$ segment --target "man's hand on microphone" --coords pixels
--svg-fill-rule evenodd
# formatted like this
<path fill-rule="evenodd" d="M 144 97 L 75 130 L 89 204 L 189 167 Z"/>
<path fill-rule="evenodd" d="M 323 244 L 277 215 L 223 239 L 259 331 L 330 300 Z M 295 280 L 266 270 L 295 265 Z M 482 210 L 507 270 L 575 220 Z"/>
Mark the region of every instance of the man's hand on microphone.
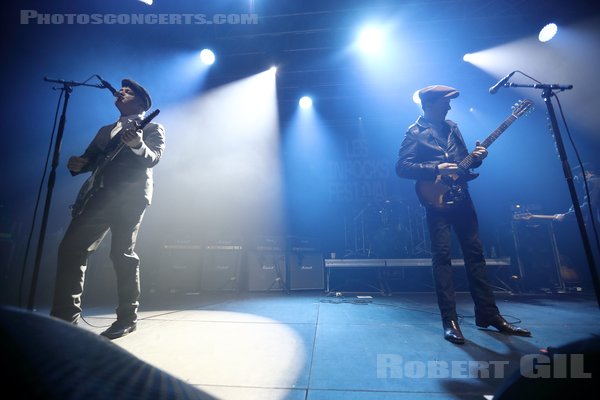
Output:
<path fill-rule="evenodd" d="M 123 132 L 122 140 L 127 146 L 133 149 L 137 149 L 141 147 L 143 142 L 143 132 L 141 129 L 133 130 L 127 130 Z"/>

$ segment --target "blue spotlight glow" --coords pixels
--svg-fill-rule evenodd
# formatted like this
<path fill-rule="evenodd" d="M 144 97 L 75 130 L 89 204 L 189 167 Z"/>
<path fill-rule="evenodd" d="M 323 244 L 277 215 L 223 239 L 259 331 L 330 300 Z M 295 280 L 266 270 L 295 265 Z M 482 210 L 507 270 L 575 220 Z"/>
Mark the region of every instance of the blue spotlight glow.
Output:
<path fill-rule="evenodd" d="M 556 34 L 558 30 L 557 24 L 553 23 L 549 23 L 542 28 L 538 36 L 538 38 L 540 42 L 547 42 L 553 38 Z"/>
<path fill-rule="evenodd" d="M 200 58 L 203 63 L 207 65 L 212 65 L 215 61 L 215 54 L 209 49 L 203 49 L 200 53 Z"/>
<path fill-rule="evenodd" d="M 303 109 L 307 109 L 311 108 L 313 103 L 311 98 L 307 96 L 303 96 L 299 101 L 299 106 Z"/>
<path fill-rule="evenodd" d="M 360 49 L 364 52 L 368 54 L 374 54 L 378 52 L 382 49 L 383 45 L 383 39 L 384 35 L 382 30 L 374 27 L 367 27 L 362 30 L 359 35 L 358 41 L 358 45 Z"/>
<path fill-rule="evenodd" d="M 153 4 L 153 0 L 139 0 L 142 2 L 146 4 L 151 5 Z"/>

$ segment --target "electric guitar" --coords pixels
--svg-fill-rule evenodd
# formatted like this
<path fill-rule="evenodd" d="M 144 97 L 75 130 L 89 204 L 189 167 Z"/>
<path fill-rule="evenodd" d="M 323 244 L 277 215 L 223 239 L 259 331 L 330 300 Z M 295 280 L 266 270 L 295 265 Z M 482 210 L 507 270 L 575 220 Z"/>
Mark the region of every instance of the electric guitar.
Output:
<path fill-rule="evenodd" d="M 466 183 L 478 177 L 479 173 L 474 173 L 470 171 L 471 166 L 477 160 L 473 154 L 469 154 L 458 165 L 459 172 L 456 177 L 438 175 L 434 181 L 417 181 L 415 187 L 418 198 L 422 206 L 438 209 L 447 209 L 459 203 L 466 197 Z M 533 104 L 532 100 L 527 99 L 518 101 L 512 108 L 512 112 L 501 125 L 488 136 L 480 145 L 487 148 L 517 119 L 525 115 L 532 109 Z"/>
<path fill-rule="evenodd" d="M 534 214 L 527 212 L 518 212 L 513 214 L 513 219 L 518 220 L 544 219 L 545 220 L 557 220 L 557 214 L 547 215 L 549 214 Z"/>
<path fill-rule="evenodd" d="M 104 170 L 117 155 L 127 146 L 121 139 L 122 133 L 128 129 L 143 129 L 153 119 L 159 114 L 160 110 L 158 108 L 140 121 L 133 121 L 131 126 L 125 126 L 112 138 L 107 146 L 109 150 L 97 164 L 92 173 L 84 183 L 80 189 L 73 205 L 71 205 L 71 211 L 72 217 L 76 217 L 82 213 L 90 199 L 95 195 L 102 186 L 102 181 L 101 176 Z"/>

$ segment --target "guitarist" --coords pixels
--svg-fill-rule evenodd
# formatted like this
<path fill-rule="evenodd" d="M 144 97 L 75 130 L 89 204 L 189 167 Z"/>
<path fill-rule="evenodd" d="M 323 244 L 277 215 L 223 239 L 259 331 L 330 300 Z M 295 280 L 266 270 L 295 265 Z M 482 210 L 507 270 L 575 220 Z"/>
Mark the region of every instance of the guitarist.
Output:
<path fill-rule="evenodd" d="M 530 331 L 510 324 L 500 315 L 486 271 L 486 264 L 479 235 L 478 220 L 475 209 L 465 184 L 463 188 L 463 200 L 444 208 L 438 208 L 429 203 L 425 203 L 427 222 L 431 240 L 433 275 L 443 326 L 445 339 L 456 344 L 463 344 L 465 340 L 458 322 L 451 262 L 451 228 L 456 232 L 464 256 L 465 266 L 471 293 L 475 306 L 475 321 L 477 326 L 484 328 L 492 326 L 503 333 L 530 337 Z M 432 85 L 418 91 L 423 113 L 414 124 L 409 127 L 401 144 L 396 165 L 396 171 L 398 176 L 419 181 L 433 182 L 440 178 L 456 180 L 467 171 L 459 170 L 458 163 L 469 155 L 467 148 L 456 123 L 445 118 L 451 108 L 450 101 L 459 96 L 459 91 L 452 87 L 441 85 Z M 487 155 L 487 149 L 477 144 L 471 153 L 475 160 L 473 167 L 478 167 Z"/>
<path fill-rule="evenodd" d="M 579 191 L 580 199 L 583 195 L 583 202 L 579 205 L 586 224 L 592 224 L 590 223 L 600 224 L 600 208 L 598 207 L 600 203 L 600 176 L 598 166 L 591 162 L 583 162 L 583 169 L 578 165 L 572 169 L 575 174 L 574 179 L 580 183 Z M 566 221 L 575 221 L 575 211 L 572 205 L 566 213 L 557 214 L 553 215 L 555 219 L 561 222 Z M 592 213 L 589 212 L 591 207 Z M 589 198 L 588 196 L 589 189 Z"/>
<path fill-rule="evenodd" d="M 136 240 L 146 207 L 151 203 L 153 188 L 152 168 L 158 163 L 165 147 L 165 130 L 160 124 L 148 123 L 142 131 L 136 123 L 152 105 L 151 98 L 145 87 L 130 79 L 123 79 L 120 91 L 114 91 L 116 108 L 120 111 L 120 118 L 114 123 L 101 127 L 82 156 L 73 156 L 68 161 L 67 167 L 73 175 L 95 171 L 103 164 L 102 174 L 94 178 L 93 194 L 73 217 L 59 246 L 57 271 L 51 315 L 77 325 L 81 312 L 81 297 L 83 293 L 85 272 L 89 255 L 95 251 L 110 229 L 111 235 L 110 256 L 115 270 L 118 296 L 117 319 L 102 335 L 112 340 L 136 330 L 140 291 L 139 270 L 140 260 L 135 251 Z M 108 164 L 103 163 L 116 142 L 124 144 L 122 148 Z"/>

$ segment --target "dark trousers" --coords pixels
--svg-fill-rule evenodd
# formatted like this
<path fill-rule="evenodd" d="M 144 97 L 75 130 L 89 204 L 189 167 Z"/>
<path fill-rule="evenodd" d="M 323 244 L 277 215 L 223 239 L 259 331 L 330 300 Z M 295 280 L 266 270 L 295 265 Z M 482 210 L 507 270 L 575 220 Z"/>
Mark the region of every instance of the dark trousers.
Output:
<path fill-rule="evenodd" d="M 134 322 L 137 318 L 137 310 L 139 305 L 140 287 L 139 272 L 140 260 L 134 250 L 137 236 L 146 206 L 146 201 L 123 199 L 100 191 L 97 195 L 91 198 L 82 214 L 73 218 L 59 246 L 56 279 L 51 315 L 76 324 L 81 312 L 81 298 L 83 291 L 88 258 L 97 248 L 110 229 L 111 235 L 111 244 L 110 255 L 116 275 L 118 299 L 117 320 L 125 322 Z"/>
<path fill-rule="evenodd" d="M 457 320 L 455 293 L 451 261 L 451 230 L 454 230 L 459 241 L 464 258 L 466 273 L 472 298 L 475 306 L 475 315 L 476 321 L 484 322 L 499 313 L 492 288 L 487 277 L 486 266 L 483 250 L 479 235 L 478 220 L 472 201 L 468 198 L 448 210 L 427 209 L 427 222 L 431 240 L 433 275 L 439 307 L 443 321 Z"/>

